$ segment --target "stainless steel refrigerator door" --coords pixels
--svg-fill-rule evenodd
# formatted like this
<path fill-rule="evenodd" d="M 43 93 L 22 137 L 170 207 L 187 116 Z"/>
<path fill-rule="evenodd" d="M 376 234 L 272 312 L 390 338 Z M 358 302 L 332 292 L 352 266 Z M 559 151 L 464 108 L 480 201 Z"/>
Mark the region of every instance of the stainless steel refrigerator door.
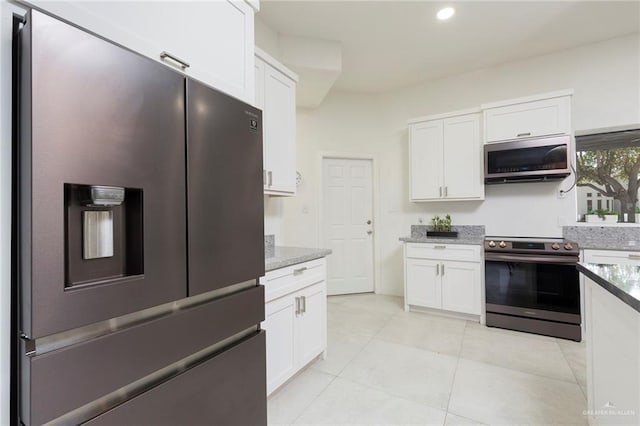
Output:
<path fill-rule="evenodd" d="M 194 295 L 264 275 L 264 211 L 262 172 L 262 119 L 260 110 L 228 96 L 194 80 L 187 79 L 187 134 L 188 214 L 189 296 Z"/>
<path fill-rule="evenodd" d="M 162 65 L 39 12 L 32 11 L 23 32 L 22 48 L 20 196 L 21 236 L 22 329 L 32 339 L 128 313 L 186 296 L 186 258 L 184 77 Z M 102 185 L 134 189 L 125 196 L 124 203 L 137 212 L 141 225 L 134 225 L 124 216 L 114 218 L 114 238 L 113 257 L 106 248 L 98 258 L 82 259 L 82 215 L 66 206 L 67 189 L 75 185 Z M 126 251 L 136 250 L 142 257 L 132 273 L 78 286 L 69 285 L 69 264 L 81 267 L 84 273 L 94 271 L 93 266 L 118 261 L 127 256 Z M 122 244 L 123 234 L 140 240 L 135 244 Z M 78 229 L 71 239 L 65 228 L 69 224 Z"/>

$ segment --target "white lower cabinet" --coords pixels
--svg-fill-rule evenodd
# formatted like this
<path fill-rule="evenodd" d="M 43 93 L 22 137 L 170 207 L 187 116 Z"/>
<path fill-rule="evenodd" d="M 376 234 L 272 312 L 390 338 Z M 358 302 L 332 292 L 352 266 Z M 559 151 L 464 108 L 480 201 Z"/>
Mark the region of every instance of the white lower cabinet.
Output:
<path fill-rule="evenodd" d="M 262 281 L 265 286 L 265 320 L 261 327 L 266 330 L 267 394 L 271 393 L 311 361 L 326 351 L 326 263 L 324 258 L 268 272 Z"/>
<path fill-rule="evenodd" d="M 587 330 L 586 340 L 587 350 L 587 387 L 589 418 L 589 423 L 603 425 L 613 424 L 626 425 L 640 425 L 640 314 L 590 279 L 585 277 Z"/>
<path fill-rule="evenodd" d="M 585 249 L 583 257 L 585 263 L 612 264 L 629 265 L 636 266 L 640 266 L 640 252 L 636 251 L 603 250 Z"/>
<path fill-rule="evenodd" d="M 418 243 L 406 243 L 405 248 L 405 310 L 415 307 L 431 308 L 474 315 L 481 315 L 481 298 L 482 278 L 480 246 L 450 245 L 445 245 Z"/>
<path fill-rule="evenodd" d="M 266 348 L 267 370 L 267 394 L 271 393 L 278 385 L 284 382 L 296 372 L 296 348 L 295 341 L 297 322 L 296 303 L 297 299 L 292 296 L 287 296 L 266 304 L 265 309 L 265 320 L 261 327 L 266 330 L 267 342 Z"/>

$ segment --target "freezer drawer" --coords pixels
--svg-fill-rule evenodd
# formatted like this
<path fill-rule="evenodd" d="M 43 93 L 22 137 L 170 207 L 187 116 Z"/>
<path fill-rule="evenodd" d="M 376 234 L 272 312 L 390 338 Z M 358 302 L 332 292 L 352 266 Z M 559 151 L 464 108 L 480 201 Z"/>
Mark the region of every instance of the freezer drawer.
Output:
<path fill-rule="evenodd" d="M 33 9 L 21 34 L 20 140 L 19 155 L 19 246 L 22 305 L 21 329 L 31 340 L 186 297 L 186 258 L 184 77 L 162 65 Z M 123 203 L 116 205 L 112 194 L 124 194 Z M 108 197 L 85 197 L 92 192 Z"/>
<path fill-rule="evenodd" d="M 137 397 L 86 423 L 92 426 L 134 425 L 172 426 L 179 425 L 266 425 L 267 416 L 266 405 L 266 372 L 264 359 L 265 343 L 265 332 L 261 331 L 249 339 Z"/>
<path fill-rule="evenodd" d="M 261 111 L 191 79 L 187 79 L 187 153 L 188 193 L 189 295 L 191 296 L 264 275 L 264 202 L 262 176 L 262 132 Z"/>
<path fill-rule="evenodd" d="M 253 326 L 257 329 L 259 324 L 264 318 L 264 287 L 256 286 L 249 289 L 201 304 L 152 321 L 62 349 L 30 357 L 25 357 L 23 371 L 24 376 L 22 387 L 26 397 L 22 401 L 22 422 L 27 425 L 42 424 L 84 405 L 229 337 Z M 264 351 L 260 355 L 264 363 Z"/>

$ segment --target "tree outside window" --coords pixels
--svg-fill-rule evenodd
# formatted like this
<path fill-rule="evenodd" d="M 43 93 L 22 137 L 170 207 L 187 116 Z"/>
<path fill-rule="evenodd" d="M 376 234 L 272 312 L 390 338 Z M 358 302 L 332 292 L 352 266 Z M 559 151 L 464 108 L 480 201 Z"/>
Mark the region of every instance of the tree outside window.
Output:
<path fill-rule="evenodd" d="M 602 209 L 601 200 L 604 199 L 609 209 L 619 214 L 620 221 L 626 213 L 629 222 L 635 222 L 635 214 L 638 207 L 638 192 L 640 188 L 640 130 L 633 129 L 601 134 L 576 136 L 577 166 L 577 179 L 579 207 L 579 214 L 585 214 L 592 209 L 586 199 L 588 190 L 597 192 L 598 202 L 598 209 Z"/>

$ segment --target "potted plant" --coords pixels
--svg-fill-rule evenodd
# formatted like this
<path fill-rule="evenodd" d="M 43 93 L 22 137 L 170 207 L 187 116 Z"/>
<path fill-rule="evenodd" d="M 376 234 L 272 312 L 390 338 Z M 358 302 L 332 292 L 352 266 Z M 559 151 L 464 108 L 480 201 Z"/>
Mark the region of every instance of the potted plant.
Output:
<path fill-rule="evenodd" d="M 618 214 L 612 211 L 605 209 L 598 209 L 596 210 L 591 210 L 586 214 L 585 219 L 587 223 L 599 223 L 603 222 L 610 223 L 618 223 Z"/>
<path fill-rule="evenodd" d="M 441 218 L 437 215 L 432 218 L 432 230 L 427 232 L 427 237 L 444 237 L 455 238 L 459 235 L 457 231 L 451 231 L 451 225 L 452 219 L 448 213 L 445 218 Z"/>

